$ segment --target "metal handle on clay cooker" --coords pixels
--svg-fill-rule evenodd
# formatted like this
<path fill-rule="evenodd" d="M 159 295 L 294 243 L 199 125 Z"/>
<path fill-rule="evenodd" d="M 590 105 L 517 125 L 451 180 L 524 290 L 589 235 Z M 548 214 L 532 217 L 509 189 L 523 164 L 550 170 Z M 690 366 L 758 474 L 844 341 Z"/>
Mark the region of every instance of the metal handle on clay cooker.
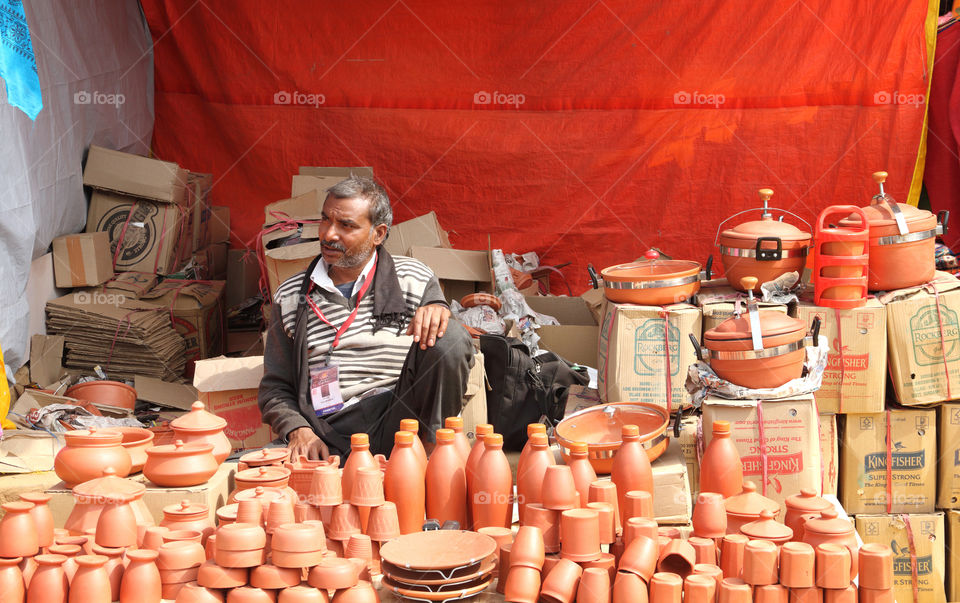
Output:
<path fill-rule="evenodd" d="M 694 347 L 695 353 L 699 362 L 704 360 L 702 347 L 695 337 L 692 333 L 687 333 L 690 340 Z"/>
<path fill-rule="evenodd" d="M 938 218 L 941 234 L 947 234 L 949 215 L 950 214 L 949 210 L 942 210 L 938 212 Z"/>
<path fill-rule="evenodd" d="M 594 266 L 590 263 L 588 263 L 587 268 L 588 274 L 590 278 L 592 285 L 592 289 L 600 289 L 600 284 L 599 277 Z"/>
<path fill-rule="evenodd" d="M 819 334 L 821 326 L 821 320 L 819 316 L 815 316 L 813 319 L 811 329 L 811 333 L 813 340 L 813 345 L 818 347 L 819 343 Z"/>

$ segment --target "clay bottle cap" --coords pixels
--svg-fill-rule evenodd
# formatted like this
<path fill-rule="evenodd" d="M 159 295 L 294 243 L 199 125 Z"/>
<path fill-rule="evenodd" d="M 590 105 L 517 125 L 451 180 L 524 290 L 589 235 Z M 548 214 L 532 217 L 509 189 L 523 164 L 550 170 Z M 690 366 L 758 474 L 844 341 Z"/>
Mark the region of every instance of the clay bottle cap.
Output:
<path fill-rule="evenodd" d="M 445 427 L 454 430 L 455 432 L 459 432 L 463 430 L 463 419 L 460 417 L 447 417 L 445 420 Z"/>
<path fill-rule="evenodd" d="M 719 420 L 713 422 L 713 436 L 724 436 L 730 434 L 730 425 L 729 421 Z"/>
<path fill-rule="evenodd" d="M 368 434 L 364 433 L 355 433 L 351 435 L 351 448 L 369 446 L 369 439 Z"/>
<path fill-rule="evenodd" d="M 639 439 L 639 427 L 636 425 L 623 425 L 621 431 L 623 441 L 634 440 Z"/>
<path fill-rule="evenodd" d="M 413 433 L 418 433 L 419 429 L 419 422 L 415 419 L 403 419 L 400 423 L 400 429 L 405 431 L 409 431 Z"/>
<path fill-rule="evenodd" d="M 527 427 L 527 434 L 529 438 L 536 433 L 546 433 L 546 426 L 541 423 L 530 423 Z"/>
<path fill-rule="evenodd" d="M 583 442 L 573 442 L 570 446 L 570 453 L 573 455 L 586 455 L 588 452 L 588 447 L 587 443 Z"/>
<path fill-rule="evenodd" d="M 411 445 L 413 442 L 413 433 L 406 431 L 397 431 L 395 434 L 395 444 L 406 445 Z"/>
<path fill-rule="evenodd" d="M 490 433 L 485 436 L 484 440 L 485 446 L 490 447 L 502 447 L 503 443 L 503 438 L 501 434 L 494 433 Z"/>
<path fill-rule="evenodd" d="M 545 433 L 535 433 L 529 438 L 530 440 L 531 446 L 539 448 L 546 448 L 549 444 L 548 439 Z"/>
<path fill-rule="evenodd" d="M 493 428 L 492 424 L 485 423 L 483 424 L 478 424 L 475 429 L 475 433 L 478 439 L 481 439 L 481 436 L 484 436 L 493 432 Z"/>
<path fill-rule="evenodd" d="M 455 441 L 455 432 L 451 429 L 441 428 L 436 431 L 436 438 L 437 442 L 451 442 Z"/>

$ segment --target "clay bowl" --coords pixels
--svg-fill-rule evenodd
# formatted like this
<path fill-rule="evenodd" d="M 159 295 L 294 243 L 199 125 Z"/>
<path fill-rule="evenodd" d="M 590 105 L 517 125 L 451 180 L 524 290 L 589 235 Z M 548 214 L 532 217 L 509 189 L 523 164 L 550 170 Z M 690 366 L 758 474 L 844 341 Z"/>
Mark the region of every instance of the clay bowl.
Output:
<path fill-rule="evenodd" d="M 205 562 L 199 569 L 197 579 L 197 583 L 201 586 L 218 589 L 234 588 L 246 585 L 248 582 L 249 573 L 247 568 L 226 568 L 218 566 L 212 559 Z"/>
<path fill-rule="evenodd" d="M 271 541 L 271 547 L 274 552 L 302 553 L 318 551 L 322 553 L 326 549 L 324 531 L 322 525 L 310 524 L 287 523 L 276 528 Z"/>
<path fill-rule="evenodd" d="M 380 603 L 379 596 L 371 583 L 367 581 L 359 581 L 357 584 L 349 588 L 338 590 L 335 594 L 332 601 L 338 603 Z"/>
<path fill-rule="evenodd" d="M 246 587 L 235 588 L 228 592 L 226 599 L 226 603 L 275 603 L 276 599 L 276 594 L 271 591 L 245 586 Z"/>
<path fill-rule="evenodd" d="M 339 590 L 349 588 L 358 583 L 359 570 L 357 565 L 347 559 L 336 557 L 328 557 L 323 559 L 309 571 L 308 581 L 310 585 L 323 590 Z"/>
<path fill-rule="evenodd" d="M 693 296 L 700 288 L 699 274 L 702 268 L 699 263 L 685 260 L 672 260 L 658 259 L 656 252 L 647 252 L 647 259 L 608 267 L 601 271 L 604 287 L 604 294 L 607 299 L 614 302 L 654 306 L 659 306 L 682 302 Z"/>
<path fill-rule="evenodd" d="M 301 581 L 301 570 L 297 568 L 284 568 L 269 564 L 256 567 L 249 571 L 249 584 L 254 587 L 264 589 L 271 589 L 276 590 L 298 585 Z"/>
<path fill-rule="evenodd" d="M 93 381 L 77 384 L 67 389 L 64 395 L 82 401 L 121 408 L 130 410 L 134 410 L 137 397 L 135 389 L 121 382 L 105 380 L 107 381 Z"/>
<path fill-rule="evenodd" d="M 184 585 L 179 591 L 174 603 L 223 603 L 224 597 L 220 591 L 207 588 L 192 582 Z"/>
<path fill-rule="evenodd" d="M 163 544 L 158 551 L 157 566 L 159 570 L 180 570 L 193 568 L 197 568 L 207 561 L 203 548 L 199 543 L 188 541 L 175 541 Z"/>
<path fill-rule="evenodd" d="M 120 432 L 122 436 L 121 444 L 127 451 L 131 459 L 131 468 L 130 473 L 136 473 L 141 471 L 147 460 L 146 449 L 153 445 L 154 435 L 152 431 L 143 428 L 129 427 L 112 427 L 105 428 L 101 431 Z"/>
<path fill-rule="evenodd" d="M 314 587 L 306 585 L 298 585 L 286 588 L 281 591 L 278 596 L 277 603 L 329 603 L 329 598 L 327 593 Z"/>
<path fill-rule="evenodd" d="M 198 443 L 185 444 L 178 439 L 173 445 L 152 446 L 146 450 L 147 460 L 143 470 L 144 475 L 155 484 L 164 487 L 187 487 L 205 483 L 217 472 L 219 465 L 213 455 L 213 443 Z"/>
<path fill-rule="evenodd" d="M 519 565 L 511 567 L 507 575 L 504 590 L 504 600 L 514 603 L 537 603 L 541 587 L 541 575 L 538 569 L 526 566 Z"/>
<path fill-rule="evenodd" d="M 666 432 L 669 416 L 665 408 L 656 405 L 636 402 L 616 402 L 592 407 L 568 416 L 558 424 L 555 432 L 565 463 L 571 462 L 570 449 L 574 442 L 586 442 L 588 447 L 588 458 L 597 474 L 610 474 L 613 463 L 613 458 L 621 444 L 622 426 L 628 424 L 638 425 L 640 432 L 640 440 L 646 451 L 648 458 L 652 461 L 659 457 L 667 447 L 668 439 Z"/>

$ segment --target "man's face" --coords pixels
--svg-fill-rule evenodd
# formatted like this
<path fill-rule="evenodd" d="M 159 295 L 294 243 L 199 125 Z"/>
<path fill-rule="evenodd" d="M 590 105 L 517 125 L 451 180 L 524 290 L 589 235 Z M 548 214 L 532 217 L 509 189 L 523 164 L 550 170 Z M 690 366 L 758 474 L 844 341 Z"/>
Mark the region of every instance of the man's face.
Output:
<path fill-rule="evenodd" d="M 372 226 L 370 219 L 370 202 L 359 198 L 340 199 L 328 195 L 324 203 L 320 231 L 323 259 L 328 265 L 340 268 L 354 268 L 366 264 L 374 250 L 386 237 L 387 225 Z"/>

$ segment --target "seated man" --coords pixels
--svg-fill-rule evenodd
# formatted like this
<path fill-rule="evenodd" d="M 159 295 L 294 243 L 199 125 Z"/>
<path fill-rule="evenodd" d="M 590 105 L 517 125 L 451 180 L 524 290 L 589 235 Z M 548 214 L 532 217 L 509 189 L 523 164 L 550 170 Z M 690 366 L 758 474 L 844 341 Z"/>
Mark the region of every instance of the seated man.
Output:
<path fill-rule="evenodd" d="M 391 255 L 381 247 L 392 223 L 392 210 L 385 190 L 370 178 L 352 177 L 327 190 L 320 226 L 321 253 L 306 270 L 283 282 L 275 293 L 264 355 L 264 370 L 258 401 L 263 419 L 287 443 L 294 457 L 301 454 L 316 460 L 332 454 L 347 455 L 351 433 L 368 432 L 373 453 L 389 453 L 401 419 L 414 417 L 421 422 L 421 436 L 430 441 L 445 417 L 460 414 L 474 349 L 464 326 L 453 320 L 434 273 L 417 259 Z"/>

